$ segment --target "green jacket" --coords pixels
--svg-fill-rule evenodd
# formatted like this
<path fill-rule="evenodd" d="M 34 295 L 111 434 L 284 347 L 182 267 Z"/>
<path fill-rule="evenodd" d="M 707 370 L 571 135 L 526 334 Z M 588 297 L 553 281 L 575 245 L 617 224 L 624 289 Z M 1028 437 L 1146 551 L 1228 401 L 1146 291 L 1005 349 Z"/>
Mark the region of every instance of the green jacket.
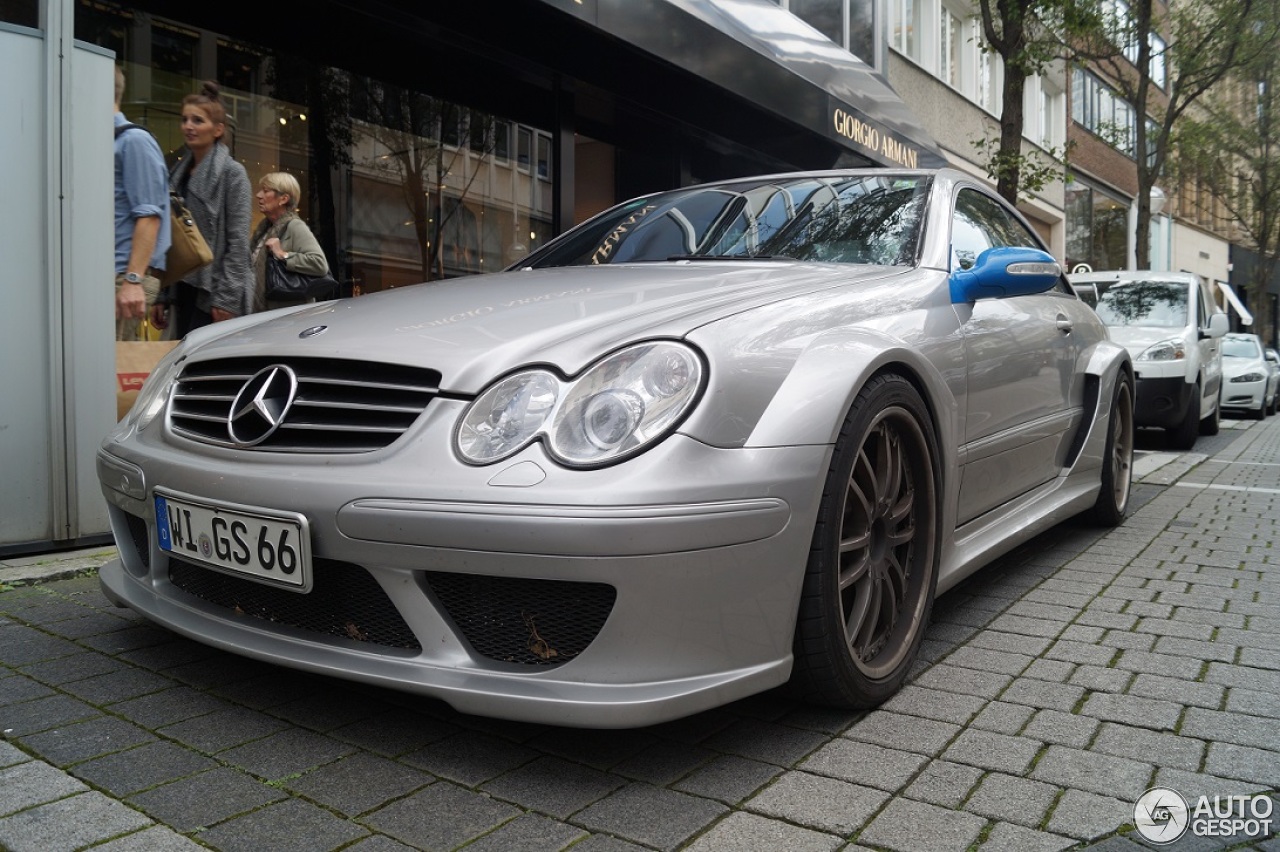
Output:
<path fill-rule="evenodd" d="M 265 298 L 265 269 L 267 256 L 270 252 L 265 246 L 265 241 L 272 236 L 280 238 L 280 247 L 289 255 L 284 263 L 289 270 L 312 276 L 324 275 L 329 272 L 329 265 L 322 249 L 314 235 L 304 221 L 293 212 L 282 215 L 274 224 L 265 218 L 260 221 L 251 240 L 253 264 L 256 282 L 253 308 L 255 312 L 293 304 L 293 302 L 268 302 Z"/>

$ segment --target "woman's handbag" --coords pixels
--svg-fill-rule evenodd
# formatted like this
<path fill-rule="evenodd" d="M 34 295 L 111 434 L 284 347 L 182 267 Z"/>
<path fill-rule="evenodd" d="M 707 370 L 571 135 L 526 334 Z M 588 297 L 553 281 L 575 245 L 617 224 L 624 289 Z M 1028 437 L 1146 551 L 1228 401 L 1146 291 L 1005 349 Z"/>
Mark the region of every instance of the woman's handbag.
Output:
<path fill-rule="evenodd" d="M 159 277 L 161 286 L 167 286 L 183 279 L 187 274 L 213 262 L 213 254 L 207 242 L 199 230 L 183 198 L 170 191 L 169 213 L 171 221 L 171 244 L 166 254 L 165 268 Z M 117 138 L 127 130 L 137 129 L 150 134 L 147 128 L 127 122 L 116 127 L 114 133 Z"/>
<path fill-rule="evenodd" d="M 319 276 L 310 276 L 288 269 L 284 261 L 271 254 L 267 254 L 265 270 L 265 295 L 268 300 L 277 301 L 298 301 L 325 296 L 339 287 L 337 281 L 327 275 Z"/>
<path fill-rule="evenodd" d="M 171 244 L 166 256 L 166 266 L 161 277 L 161 284 L 166 286 L 181 280 L 190 273 L 212 262 L 213 255 L 211 250 L 196 224 L 192 215 L 186 206 L 183 198 L 171 192 L 170 197 Z"/>

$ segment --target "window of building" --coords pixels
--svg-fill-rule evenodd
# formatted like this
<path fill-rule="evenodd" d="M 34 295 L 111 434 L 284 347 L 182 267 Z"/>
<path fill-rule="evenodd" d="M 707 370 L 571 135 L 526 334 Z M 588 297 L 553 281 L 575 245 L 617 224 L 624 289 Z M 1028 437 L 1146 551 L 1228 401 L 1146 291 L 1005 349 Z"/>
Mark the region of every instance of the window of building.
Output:
<path fill-rule="evenodd" d="M 512 122 L 501 119 L 495 119 L 493 127 L 494 140 L 493 145 L 493 156 L 499 161 L 505 164 L 511 159 L 511 144 Z"/>
<path fill-rule="evenodd" d="M 1025 123 L 1024 128 L 1024 136 L 1046 150 L 1063 147 L 1065 137 L 1062 117 L 1064 114 L 1064 94 L 1059 86 L 1041 75 L 1034 75 L 1027 80 L 1024 104 Z"/>
<path fill-rule="evenodd" d="M 873 66 L 877 65 L 875 46 L 877 0 L 772 0 L 805 22 L 834 42 Z"/>
<path fill-rule="evenodd" d="M 1073 269 L 1079 264 L 1086 264 L 1093 270 L 1124 269 L 1128 261 L 1128 223 L 1129 202 L 1077 180 L 1073 180 L 1067 184 L 1065 195 L 1066 249 L 1068 269 Z"/>
<path fill-rule="evenodd" d="M 530 170 L 532 158 L 532 130 L 521 126 L 517 131 L 517 162 L 520 169 L 526 173 Z"/>
<path fill-rule="evenodd" d="M 541 133 L 537 133 L 537 174 L 540 179 L 546 180 L 550 180 L 552 176 L 551 163 L 551 139 L 549 134 Z"/>
<path fill-rule="evenodd" d="M 979 46 L 976 50 L 976 60 L 977 72 L 975 76 L 975 86 L 972 96 L 974 102 L 988 112 L 994 114 L 999 114 L 1001 100 L 1002 70 L 999 57 L 994 53 Z"/>
<path fill-rule="evenodd" d="M 1166 42 L 1158 35 L 1150 33 L 1150 77 L 1152 82 L 1163 90 L 1167 84 L 1166 60 L 1167 46 Z"/>
<path fill-rule="evenodd" d="M 36 29 L 40 28 L 40 0 L 0 0 L 0 22 L 20 25 Z"/>
<path fill-rule="evenodd" d="M 948 7 L 944 5 L 941 10 L 941 44 L 939 74 L 940 79 L 956 90 L 962 90 L 962 80 L 963 58 L 967 43 L 965 36 L 965 22 L 963 18 Z"/>
<path fill-rule="evenodd" d="M 1072 119 L 1086 129 L 1100 137 L 1113 147 L 1131 157 L 1135 156 L 1135 141 L 1136 131 L 1134 108 L 1110 87 L 1090 72 L 1077 68 L 1073 74 Z"/>
<path fill-rule="evenodd" d="M 889 0 L 891 36 L 891 45 L 899 52 L 918 63 L 921 61 L 921 35 L 923 31 L 921 19 L 922 7 L 920 0 Z"/>
<path fill-rule="evenodd" d="M 877 0 L 848 0 L 847 11 L 848 18 L 847 37 L 847 49 L 870 65 L 878 67 L 881 62 L 876 50 L 877 16 L 876 12 L 879 7 Z"/>

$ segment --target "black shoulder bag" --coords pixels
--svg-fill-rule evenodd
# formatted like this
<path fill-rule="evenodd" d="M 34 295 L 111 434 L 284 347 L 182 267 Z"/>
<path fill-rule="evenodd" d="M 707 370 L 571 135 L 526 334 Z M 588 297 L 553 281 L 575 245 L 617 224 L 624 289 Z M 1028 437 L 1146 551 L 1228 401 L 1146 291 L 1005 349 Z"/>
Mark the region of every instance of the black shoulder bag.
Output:
<path fill-rule="evenodd" d="M 285 261 L 276 257 L 274 253 L 268 251 L 265 266 L 265 295 L 268 300 L 277 301 L 300 301 L 325 296 L 337 290 L 338 282 L 328 275 L 310 276 L 287 269 Z M 287 231 L 289 224 L 287 223 L 282 234 Z"/>

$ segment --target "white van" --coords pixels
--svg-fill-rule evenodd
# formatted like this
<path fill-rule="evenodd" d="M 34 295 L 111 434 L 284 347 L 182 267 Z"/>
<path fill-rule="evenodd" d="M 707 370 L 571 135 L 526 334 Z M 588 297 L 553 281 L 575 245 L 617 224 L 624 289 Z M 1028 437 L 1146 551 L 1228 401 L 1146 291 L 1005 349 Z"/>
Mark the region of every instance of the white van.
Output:
<path fill-rule="evenodd" d="M 1214 301 L 1209 285 L 1193 273 L 1134 271 L 1108 271 L 1071 274 L 1067 277 L 1079 296 L 1096 310 L 1114 341 L 1128 348 L 1136 371 L 1135 424 L 1165 428 L 1177 449 L 1193 448 L 1198 434 L 1216 435 L 1219 426 L 1222 373 L 1221 338 L 1229 329 L 1228 317 Z"/>

